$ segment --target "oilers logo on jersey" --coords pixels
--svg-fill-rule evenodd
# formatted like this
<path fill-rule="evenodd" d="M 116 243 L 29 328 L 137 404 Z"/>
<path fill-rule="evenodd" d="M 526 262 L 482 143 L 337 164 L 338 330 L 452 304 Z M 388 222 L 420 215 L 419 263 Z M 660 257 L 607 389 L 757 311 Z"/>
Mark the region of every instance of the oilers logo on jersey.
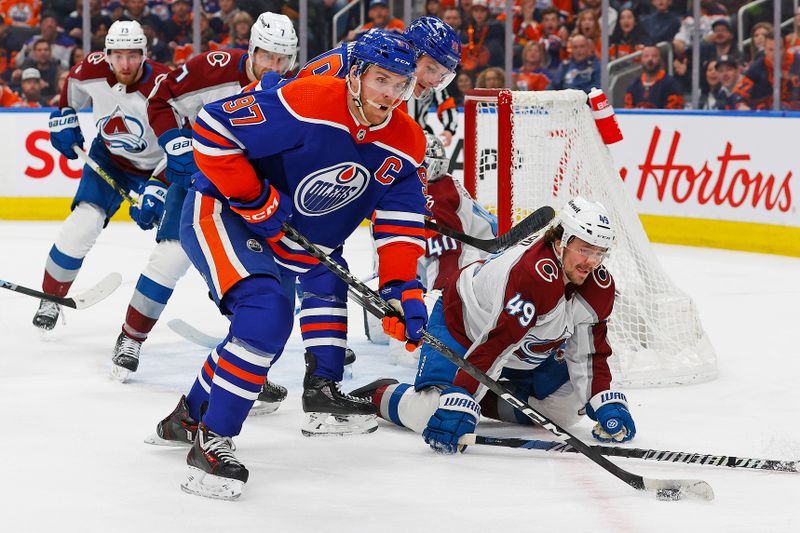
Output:
<path fill-rule="evenodd" d="M 144 138 L 145 132 L 145 128 L 141 121 L 134 117 L 127 115 L 117 106 L 111 114 L 100 119 L 97 124 L 97 128 L 102 139 L 108 148 L 112 151 L 117 151 L 122 150 L 134 154 L 143 152 L 147 148 L 148 144 Z"/>
<path fill-rule="evenodd" d="M 307 216 L 320 216 L 330 213 L 347 205 L 357 199 L 366 191 L 370 181 L 370 173 L 361 165 L 351 162 L 344 162 L 315 172 L 303 179 L 299 184 L 295 193 L 295 207 L 303 214 Z"/>

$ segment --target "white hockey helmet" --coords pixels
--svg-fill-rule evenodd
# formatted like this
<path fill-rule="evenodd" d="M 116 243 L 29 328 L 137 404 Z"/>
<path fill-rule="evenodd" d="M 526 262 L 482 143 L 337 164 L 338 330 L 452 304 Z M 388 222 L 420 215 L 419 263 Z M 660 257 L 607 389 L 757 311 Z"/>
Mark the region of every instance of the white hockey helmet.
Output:
<path fill-rule="evenodd" d="M 277 54 L 285 55 L 289 58 L 283 71 L 278 73 L 283 74 L 293 67 L 296 58 L 298 46 L 298 39 L 291 20 L 285 15 L 264 11 L 252 25 L 248 49 L 249 56 L 252 58 L 256 48 Z"/>
<path fill-rule="evenodd" d="M 573 237 L 578 237 L 587 243 L 601 248 L 610 249 L 614 242 L 615 236 L 607 210 L 600 202 L 592 202 L 580 196 L 578 196 L 569 200 L 559 213 L 559 222 L 563 229 L 561 244 L 562 252 Z"/>
<path fill-rule="evenodd" d="M 105 47 L 104 51 L 107 57 L 111 50 L 138 49 L 141 50 L 144 57 L 147 58 L 147 38 L 144 33 L 140 24 L 136 21 L 115 21 L 110 27 L 105 38 Z"/>
<path fill-rule="evenodd" d="M 446 155 L 443 143 L 436 135 L 430 133 L 426 133 L 426 149 L 425 160 L 427 164 L 427 178 L 430 183 L 438 180 L 447 173 L 449 165 L 449 160 Z"/>

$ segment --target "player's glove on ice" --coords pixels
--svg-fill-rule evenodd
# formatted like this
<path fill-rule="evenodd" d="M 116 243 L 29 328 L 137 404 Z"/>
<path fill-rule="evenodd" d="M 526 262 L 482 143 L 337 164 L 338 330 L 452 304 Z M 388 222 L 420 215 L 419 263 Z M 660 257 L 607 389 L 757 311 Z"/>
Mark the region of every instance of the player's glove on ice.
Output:
<path fill-rule="evenodd" d="M 617 391 L 605 391 L 596 395 L 587 403 L 586 412 L 589 417 L 597 422 L 592 431 L 593 437 L 602 442 L 627 442 L 635 436 L 636 430 L 634 422 L 628 409 L 625 395 Z"/>
<path fill-rule="evenodd" d="M 462 452 L 466 449 L 466 445 L 459 445 L 458 441 L 463 435 L 474 432 L 477 423 L 480 415 L 480 407 L 467 390 L 460 387 L 449 387 L 442 391 L 439 400 L 439 406 L 427 423 L 427 427 L 422 434 L 425 441 L 431 448 L 440 453 L 447 454 L 453 454 L 458 451 Z"/>
<path fill-rule="evenodd" d="M 161 135 L 158 139 L 158 144 L 163 148 L 167 155 L 167 165 L 165 171 L 166 179 L 171 183 L 187 189 L 191 186 L 191 179 L 192 175 L 199 171 L 194 159 L 192 144 L 191 131 L 186 129 L 181 129 L 173 128 Z"/>
<path fill-rule="evenodd" d="M 420 345 L 422 333 L 427 323 L 428 317 L 427 309 L 423 299 L 424 287 L 417 279 L 405 283 L 395 282 L 389 282 L 380 291 L 381 297 L 398 309 L 402 316 L 384 316 L 383 321 L 383 328 L 387 335 L 398 340 L 406 342 L 406 350 L 413 351 Z"/>
<path fill-rule="evenodd" d="M 167 187 L 159 179 L 151 178 L 141 187 L 138 206 L 131 205 L 130 210 L 130 216 L 139 226 L 142 230 L 148 230 L 154 227 L 160 219 L 164 211 L 167 191 Z"/>
<path fill-rule="evenodd" d="M 79 158 L 72 146 L 77 145 L 83 149 L 84 139 L 81 130 L 76 112 L 73 108 L 65 107 L 51 112 L 49 120 L 50 139 L 53 147 L 67 158 L 72 160 Z"/>
<path fill-rule="evenodd" d="M 280 192 L 271 185 L 266 185 L 258 197 L 250 202 L 241 202 L 231 198 L 229 204 L 232 210 L 243 217 L 250 225 L 250 229 L 272 241 L 278 241 L 283 235 L 281 225 L 291 215 L 292 207 L 291 199 L 286 195 Z"/>

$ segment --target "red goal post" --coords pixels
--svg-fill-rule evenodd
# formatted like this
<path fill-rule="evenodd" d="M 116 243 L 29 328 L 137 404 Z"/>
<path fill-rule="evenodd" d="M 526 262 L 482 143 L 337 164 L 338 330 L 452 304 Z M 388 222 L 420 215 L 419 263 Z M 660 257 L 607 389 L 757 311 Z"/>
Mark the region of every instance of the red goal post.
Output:
<path fill-rule="evenodd" d="M 521 91 L 480 89 L 466 92 L 464 106 L 464 186 L 481 204 L 497 214 L 499 233 L 505 233 L 514 223 L 542 205 L 549 205 L 558 210 L 569 198 L 579 195 L 604 204 L 615 228 L 616 242 L 606 263 L 615 280 L 617 296 L 608 331 L 614 353 L 610 361 L 617 385 L 642 386 L 694 383 L 713 379 L 716 375 L 716 354 L 702 326 L 694 302 L 669 279 L 654 253 L 624 184 L 599 133 L 587 101 L 587 95 L 581 91 Z"/>

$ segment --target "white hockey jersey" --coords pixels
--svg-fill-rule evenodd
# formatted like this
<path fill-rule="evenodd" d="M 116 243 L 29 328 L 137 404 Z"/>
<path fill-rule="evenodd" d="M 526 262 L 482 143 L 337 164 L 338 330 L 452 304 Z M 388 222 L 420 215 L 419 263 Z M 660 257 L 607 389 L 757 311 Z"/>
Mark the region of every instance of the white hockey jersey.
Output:
<path fill-rule="evenodd" d="M 524 241 L 506 251 L 466 267 L 457 278 L 450 281 L 443 294 L 445 320 L 449 331 L 463 346 L 470 346 L 466 358 L 494 379 L 498 378 L 503 368 L 534 369 L 552 354 L 566 361 L 574 389 L 586 402 L 595 395 L 610 388 L 611 376 L 607 361 L 612 352 L 607 337 L 607 321 L 614 304 L 614 281 L 603 265 L 595 270 L 582 285 L 564 284 L 560 264 L 551 245 L 540 241 Z M 453 381 L 481 398 L 486 390 L 475 380 L 460 370 Z"/>
<path fill-rule="evenodd" d="M 70 71 L 61 93 L 59 106 L 78 109 L 91 106 L 99 137 L 105 144 L 119 168 L 138 175 L 149 175 L 165 155 L 157 142 L 157 137 L 150 126 L 147 116 L 147 97 L 161 78 L 167 75 L 169 67 L 153 61 L 144 62 L 142 79 L 129 87 L 118 83 L 102 51 L 90 54 Z"/>
<path fill-rule="evenodd" d="M 437 180 L 428 182 L 426 194 L 427 206 L 433 220 L 441 225 L 451 228 L 480 239 L 490 239 L 496 236 L 497 230 L 496 218 L 485 210 L 471 197 L 458 180 L 449 175 L 445 175 Z M 419 275 L 428 290 L 443 289 L 449 278 L 462 268 L 473 262 L 488 257 L 487 253 L 473 247 L 464 245 L 456 240 L 431 231 L 426 231 L 426 254 L 420 261 Z"/>

